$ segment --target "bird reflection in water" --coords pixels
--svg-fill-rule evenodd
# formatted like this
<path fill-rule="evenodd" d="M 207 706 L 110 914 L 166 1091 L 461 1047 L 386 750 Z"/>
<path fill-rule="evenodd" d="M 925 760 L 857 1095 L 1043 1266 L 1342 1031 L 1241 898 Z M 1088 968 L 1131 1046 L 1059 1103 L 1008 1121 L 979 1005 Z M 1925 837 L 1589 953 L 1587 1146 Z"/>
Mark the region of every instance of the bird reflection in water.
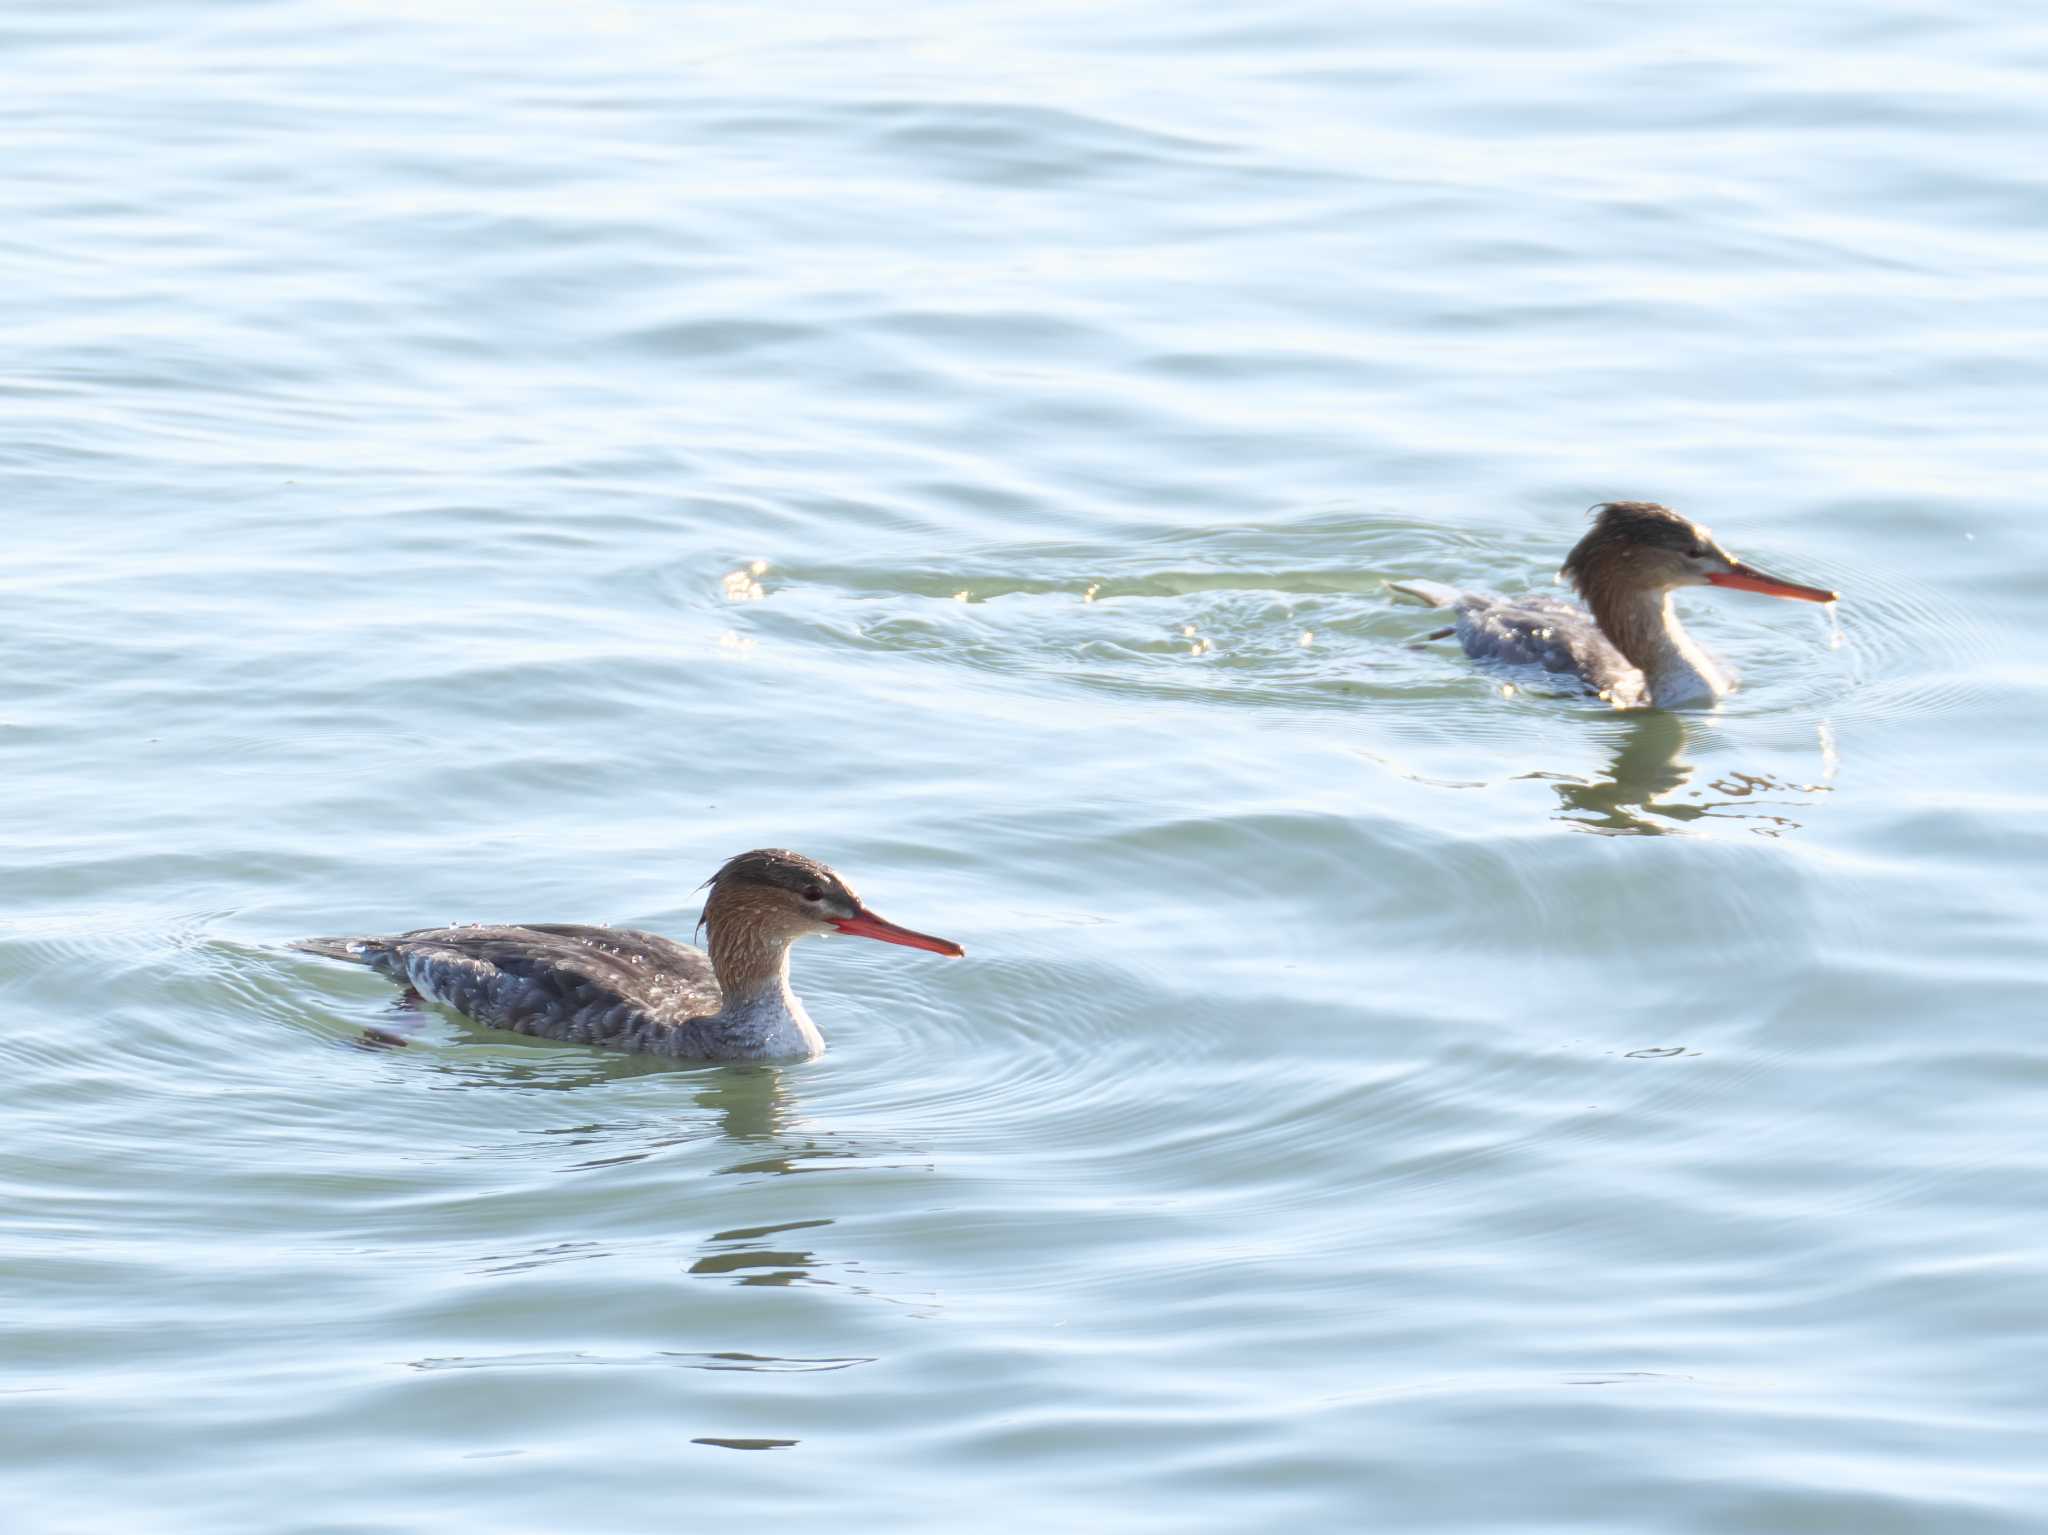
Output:
<path fill-rule="evenodd" d="M 1558 818 L 1584 830 L 1604 835 L 1660 835 L 1681 831 L 1707 820 L 1744 820 L 1756 834 L 1775 838 L 1803 824 L 1783 812 L 1804 807 L 1810 800 L 1779 798 L 1830 793 L 1828 784 L 1798 784 L 1767 774 L 1729 772 L 1705 785 L 1717 798 L 1709 798 L 1697 789 L 1677 798 L 1694 777 L 1694 767 L 1684 756 L 1688 723 L 1682 716 L 1664 711 L 1646 711 L 1627 720 L 1606 777 L 1590 781 L 1543 771 L 1522 776 L 1552 783 L 1562 803 Z"/>
<path fill-rule="evenodd" d="M 873 1284 L 874 1277 L 857 1258 L 823 1256 L 807 1239 L 791 1240 L 790 1233 L 820 1233 L 835 1224 L 832 1218 L 822 1217 L 717 1231 L 704 1239 L 702 1252 L 687 1268 L 692 1276 L 747 1286 L 785 1287 L 798 1285 L 842 1289 L 849 1294 L 899 1307 L 920 1318 L 936 1317 L 941 1310 L 936 1293 L 892 1293 Z"/>
<path fill-rule="evenodd" d="M 768 1240 L 790 1232 L 818 1229 L 834 1224 L 828 1217 L 717 1232 L 708 1239 L 711 1248 L 690 1265 L 689 1272 L 697 1276 L 728 1277 L 743 1285 L 784 1286 L 796 1283 L 830 1284 L 814 1273 L 822 1264 L 809 1248 L 785 1247 Z"/>
<path fill-rule="evenodd" d="M 805 1127 L 790 1085 L 798 1079 L 772 1066 L 726 1066 L 682 1071 L 664 1059 L 525 1045 L 466 1061 L 405 1052 L 393 1064 L 420 1062 L 454 1090 L 591 1090 L 627 1078 L 660 1074 L 691 1094 L 697 1111 L 532 1128 L 489 1152 L 494 1157 L 548 1146 L 547 1161 L 566 1173 L 607 1180 L 650 1175 L 659 1189 L 665 1173 L 635 1174 L 621 1169 L 671 1150 L 708 1163 L 690 1178 L 750 1175 L 757 1180 L 831 1168 L 878 1167 L 901 1159 L 877 1157 L 875 1147 Z M 817 1215 L 653 1239 L 670 1248 L 667 1283 L 721 1282 L 746 1286 L 817 1286 L 835 1295 L 879 1300 L 924 1317 L 939 1313 L 936 1294 L 895 1295 L 877 1289 L 859 1259 L 821 1253 L 818 1244 L 835 1220 Z M 410 1361 L 414 1371 L 527 1370 L 574 1380 L 598 1369 L 680 1369 L 716 1375 L 828 1376 L 876 1362 L 875 1354 L 760 1353 L 753 1348 L 703 1346 L 726 1340 L 688 1336 L 637 1352 L 562 1350 L 431 1356 Z M 487 1283 L 571 1262 L 608 1263 L 622 1256 L 616 1243 L 559 1230 L 575 1208 L 566 1204 L 546 1221 L 549 1239 L 523 1251 L 493 1250 L 470 1259 L 469 1272 Z M 693 1392 L 701 1428 L 725 1430 L 744 1427 L 778 1428 L 771 1397 Z M 735 1185 L 699 1181 L 705 1200 L 732 1215 L 764 1202 L 772 1187 L 743 1179 Z M 717 1432 L 694 1435 L 689 1443 L 722 1450 L 761 1451 L 796 1447 L 795 1437 Z M 426 1021 L 404 999 L 390 1019 L 399 1046 Z M 749 1307 L 748 1343 L 758 1347 L 771 1316 Z M 692 1334 L 707 1330 L 723 1309 L 694 1307 Z M 645 1273 L 645 1240 L 627 1258 L 635 1273 Z M 575 1162 L 556 1160 L 561 1147 L 574 1148 Z"/>
<path fill-rule="evenodd" d="M 719 1174 L 782 1177 L 796 1174 L 903 1166 L 893 1158 L 878 1160 L 878 1147 L 843 1136 L 802 1130 L 781 1070 L 773 1067 L 725 1068 L 709 1075 L 696 1096 L 700 1105 L 718 1114 L 726 1140 L 741 1150 L 741 1158 L 719 1169 Z M 916 1315 L 937 1315 L 936 1295 L 897 1295 L 877 1289 L 859 1259 L 821 1256 L 809 1237 L 792 1240 L 790 1233 L 821 1233 L 835 1223 L 832 1217 L 821 1216 L 719 1230 L 703 1239 L 702 1249 L 687 1271 L 694 1276 L 750 1286 L 806 1285 L 843 1288 L 850 1293 L 908 1308 Z"/>
<path fill-rule="evenodd" d="M 713 1447 L 749 1451 L 771 1450 L 792 1447 L 800 1442 L 793 1439 L 740 1438 L 708 1436 L 692 1438 L 691 1443 Z"/>
<path fill-rule="evenodd" d="M 539 1137 L 549 1145 L 587 1153 L 561 1166 L 571 1173 L 595 1173 L 649 1160 L 680 1147 L 716 1148 L 709 1177 L 779 1177 L 819 1171 L 903 1167 L 917 1154 L 804 1127 L 784 1071 L 774 1066 L 744 1065 L 682 1071 L 662 1058 L 525 1046 L 485 1061 L 428 1057 L 422 1062 L 452 1090 L 472 1092 L 482 1088 L 565 1091 L 593 1088 L 626 1076 L 660 1075 L 694 1082 L 694 1101 L 704 1113 L 564 1124 L 520 1132 L 522 1142 L 494 1148 L 492 1156 L 516 1155 L 525 1136 Z M 705 1238 L 687 1272 L 749 1285 L 845 1285 L 854 1292 L 923 1310 L 931 1300 L 882 1295 L 860 1280 L 821 1277 L 821 1269 L 848 1277 L 863 1273 L 858 1260 L 820 1257 L 813 1249 L 774 1239 L 792 1231 L 815 1231 L 834 1224 L 829 1216 L 717 1230 Z M 502 1272 L 611 1255 L 596 1243 L 554 1240 L 530 1252 L 486 1254 L 484 1272 Z M 417 1001 L 398 1000 L 385 1027 L 367 1033 L 394 1032 L 400 1047 L 424 1025 Z M 359 1048 L 388 1049 L 381 1041 L 367 1040 Z"/>

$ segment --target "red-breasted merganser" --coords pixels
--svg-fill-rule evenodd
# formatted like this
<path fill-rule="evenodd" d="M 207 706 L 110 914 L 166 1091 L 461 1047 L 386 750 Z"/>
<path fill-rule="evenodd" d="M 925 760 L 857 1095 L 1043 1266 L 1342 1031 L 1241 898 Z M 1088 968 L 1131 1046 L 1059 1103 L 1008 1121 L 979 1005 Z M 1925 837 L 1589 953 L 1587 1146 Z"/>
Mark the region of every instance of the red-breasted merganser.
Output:
<path fill-rule="evenodd" d="M 789 948 L 796 940 L 835 931 L 955 956 L 965 954 L 960 945 L 893 924 L 870 911 L 841 876 L 821 862 L 785 850 L 761 849 L 734 856 L 712 877 L 698 927 L 708 930 L 709 953 L 649 932 L 603 926 L 539 924 L 429 928 L 387 937 L 312 939 L 291 946 L 306 952 L 367 965 L 485 1025 L 552 1039 L 622 1050 L 704 1060 L 757 1060 L 812 1057 L 823 1050 L 822 1037 L 789 985 Z"/>
<path fill-rule="evenodd" d="M 1613 502 L 1594 507 L 1595 524 L 1566 558 L 1560 574 L 1571 579 L 1586 607 L 1545 596 L 1506 598 L 1420 581 L 1388 582 L 1391 588 L 1458 613 L 1454 631 L 1471 657 L 1515 664 L 1537 664 L 1552 672 L 1572 674 L 1617 708 L 1674 708 L 1713 702 L 1731 689 L 1731 680 L 1680 624 L 1671 595 L 1680 587 L 1711 585 L 1821 603 L 1836 602 L 1834 591 L 1785 581 L 1741 562 L 1718 544 L 1708 529 L 1657 503 Z"/>

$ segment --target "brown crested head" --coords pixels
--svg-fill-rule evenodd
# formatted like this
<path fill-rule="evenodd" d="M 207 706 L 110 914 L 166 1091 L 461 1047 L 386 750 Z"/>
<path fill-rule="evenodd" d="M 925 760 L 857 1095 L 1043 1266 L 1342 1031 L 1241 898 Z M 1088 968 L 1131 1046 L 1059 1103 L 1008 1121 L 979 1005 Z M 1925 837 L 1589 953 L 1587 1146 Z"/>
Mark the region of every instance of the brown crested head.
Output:
<path fill-rule="evenodd" d="M 837 932 L 863 936 L 956 956 L 965 952 L 957 944 L 897 926 L 870 912 L 847 881 L 824 863 L 786 849 L 756 849 L 730 858 L 706 884 L 710 890 L 698 926 L 710 925 L 714 950 L 720 945 L 721 935 L 743 931 L 755 937 L 787 943 L 803 937 Z"/>
<path fill-rule="evenodd" d="M 1592 508 L 1593 526 L 1566 557 L 1560 573 L 1571 581 L 1582 597 L 1591 598 L 1594 590 L 1620 580 L 1630 587 L 1658 589 L 1695 583 L 1692 563 L 1718 551 L 1709 532 L 1671 509 L 1656 503 L 1627 501 L 1603 503 Z"/>
<path fill-rule="evenodd" d="M 1835 592 L 1785 581 L 1743 563 L 1717 543 L 1709 529 L 1658 503 L 1625 501 L 1599 504 L 1592 509 L 1593 526 L 1568 555 L 1560 571 L 1590 604 L 1628 592 L 1659 592 L 1682 586 L 1717 585 L 1816 602 L 1835 602 Z"/>

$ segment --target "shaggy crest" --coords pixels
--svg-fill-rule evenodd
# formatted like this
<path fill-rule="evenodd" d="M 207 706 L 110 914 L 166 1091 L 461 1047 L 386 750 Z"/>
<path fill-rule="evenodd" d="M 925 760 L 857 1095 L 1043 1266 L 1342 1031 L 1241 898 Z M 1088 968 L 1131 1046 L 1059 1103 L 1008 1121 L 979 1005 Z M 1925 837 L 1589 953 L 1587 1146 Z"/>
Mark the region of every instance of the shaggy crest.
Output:
<path fill-rule="evenodd" d="M 755 849 L 730 857 L 702 887 L 712 889 L 714 899 L 722 892 L 744 886 L 764 886 L 786 890 L 801 895 L 813 888 L 858 905 L 858 897 L 839 875 L 823 863 L 787 849 Z M 701 913 L 696 929 L 701 932 L 706 918 Z"/>
<path fill-rule="evenodd" d="M 1569 553 L 1560 571 L 1586 597 L 1591 568 L 1607 559 L 1626 556 L 1633 548 L 1646 547 L 1696 557 L 1716 548 L 1710 533 L 1680 514 L 1658 503 L 1623 501 L 1597 504 L 1589 511 L 1596 524 Z"/>

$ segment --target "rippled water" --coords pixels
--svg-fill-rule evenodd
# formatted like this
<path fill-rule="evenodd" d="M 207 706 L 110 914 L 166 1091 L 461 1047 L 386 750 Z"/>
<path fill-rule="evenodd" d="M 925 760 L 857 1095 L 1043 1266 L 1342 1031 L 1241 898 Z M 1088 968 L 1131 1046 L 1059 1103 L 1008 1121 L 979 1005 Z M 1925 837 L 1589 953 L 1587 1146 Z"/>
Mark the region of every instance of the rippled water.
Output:
<path fill-rule="evenodd" d="M 2037 1532 L 2047 1525 L 2042 1118 L 2048 669 L 2043 668 L 2048 29 L 2005 6 L 1267 6 L 407 7 L 384 3 L 20 4 L 0 13 L 0 261 L 1 691 L 0 1490 L 20 1531 L 647 1530 L 704 1518 L 830 1529 Z M 717 861 L 764 842 L 829 858 L 887 915 L 966 942 L 965 962 L 850 942 L 800 950 L 797 980 L 832 1049 L 796 1068 L 694 1069 L 533 1042 L 395 1008 L 384 981 L 281 949 L 294 936 L 468 919 L 627 920 L 686 935 Z M 1600 498 L 1670 500 L 1764 566 L 1843 589 L 1840 614 L 1715 592 L 1687 610 L 1745 684 L 1717 714 L 1625 716 L 1464 662 L 1385 578 L 1539 588 Z"/>

